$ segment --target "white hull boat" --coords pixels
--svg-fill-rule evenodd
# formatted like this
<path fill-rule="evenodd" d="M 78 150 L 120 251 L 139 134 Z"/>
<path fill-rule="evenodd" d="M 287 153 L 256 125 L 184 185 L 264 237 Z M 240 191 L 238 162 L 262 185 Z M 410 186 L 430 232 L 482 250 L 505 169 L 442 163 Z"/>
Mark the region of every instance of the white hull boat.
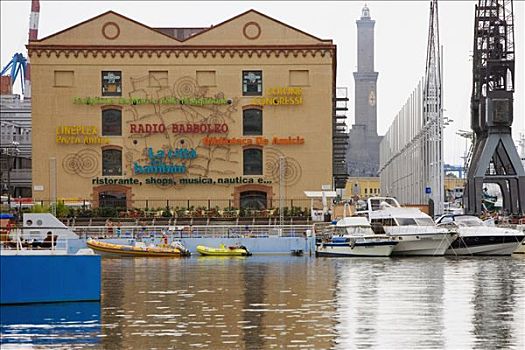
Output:
<path fill-rule="evenodd" d="M 397 242 L 387 239 L 379 239 L 375 237 L 369 238 L 359 238 L 354 241 L 350 240 L 346 242 L 333 242 L 322 243 L 316 246 L 316 256 L 323 257 L 386 257 L 390 256 L 394 248 L 397 244 Z"/>
<path fill-rule="evenodd" d="M 409 208 L 401 207 L 396 199 L 388 197 L 373 197 L 368 199 L 366 211 L 364 212 L 367 216 L 375 233 L 385 235 L 393 239 L 398 242 L 391 255 L 414 256 L 442 256 L 457 236 L 446 229 L 437 227 L 431 217 L 417 208 Z"/>
<path fill-rule="evenodd" d="M 321 243 L 316 246 L 316 256 L 335 257 L 386 257 L 390 256 L 394 248 L 398 242 L 384 235 L 375 235 L 372 230 L 366 218 L 362 217 L 345 217 L 337 222 L 334 229 L 336 235 L 332 237 L 330 241 Z"/>
<path fill-rule="evenodd" d="M 445 254 L 450 245 L 456 238 L 455 234 L 447 233 L 441 236 L 433 234 L 427 235 L 403 235 L 395 236 L 398 242 L 393 251 L 392 255 L 417 256 L 440 256 Z"/>
<path fill-rule="evenodd" d="M 511 255 L 522 243 L 525 238 L 525 233 L 519 231 L 514 229 L 487 225 L 480 219 L 474 216 L 468 215 L 445 215 L 438 219 L 438 224 L 448 226 L 457 231 L 458 235 L 458 239 L 452 243 L 445 254 L 448 255 Z"/>
<path fill-rule="evenodd" d="M 446 255 L 488 255 L 486 256 L 495 255 L 511 255 L 516 249 L 516 245 L 515 241 L 510 243 L 488 244 L 487 245 L 464 247 L 466 248 L 451 248 L 446 251 Z"/>

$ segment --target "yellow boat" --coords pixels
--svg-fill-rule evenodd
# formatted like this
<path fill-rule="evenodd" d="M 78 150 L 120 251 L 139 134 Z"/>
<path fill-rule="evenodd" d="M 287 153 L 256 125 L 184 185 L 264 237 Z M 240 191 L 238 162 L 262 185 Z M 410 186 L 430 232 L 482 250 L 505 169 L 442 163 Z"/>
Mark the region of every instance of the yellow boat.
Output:
<path fill-rule="evenodd" d="M 217 248 L 209 247 L 201 245 L 197 245 L 196 249 L 201 255 L 206 256 L 251 256 L 252 254 L 246 247 L 242 246 L 228 246 L 228 247 L 222 244 Z"/>
<path fill-rule="evenodd" d="M 179 242 L 174 242 L 170 245 L 160 245 L 147 247 L 146 245 L 138 243 L 134 246 L 130 245 L 123 245 L 99 241 L 89 238 L 86 243 L 88 247 L 92 249 L 97 253 L 101 255 L 120 256 L 131 256 L 154 257 L 174 257 L 189 256 L 190 252 Z"/>

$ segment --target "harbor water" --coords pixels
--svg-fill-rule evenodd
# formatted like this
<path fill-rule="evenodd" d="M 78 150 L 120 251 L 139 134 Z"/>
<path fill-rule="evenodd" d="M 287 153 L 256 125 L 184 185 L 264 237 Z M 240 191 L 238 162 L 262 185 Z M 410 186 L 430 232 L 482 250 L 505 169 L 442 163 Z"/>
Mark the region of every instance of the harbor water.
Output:
<path fill-rule="evenodd" d="M 46 304 L 22 306 L 1 306 L 1 349 L 19 348 L 170 349 L 267 349 L 278 348 L 351 349 L 525 349 L 525 256 L 502 257 L 368 258 L 340 259 L 267 255 L 244 258 L 193 257 L 186 259 L 147 258 L 104 258 L 102 262 L 102 302 Z"/>

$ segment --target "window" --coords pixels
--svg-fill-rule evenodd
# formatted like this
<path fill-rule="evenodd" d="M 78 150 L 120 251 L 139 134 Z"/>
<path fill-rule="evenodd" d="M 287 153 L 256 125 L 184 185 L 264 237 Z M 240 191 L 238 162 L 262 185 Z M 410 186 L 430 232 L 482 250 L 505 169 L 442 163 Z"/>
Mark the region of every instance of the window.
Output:
<path fill-rule="evenodd" d="M 102 71 L 102 96 L 122 96 L 122 79 L 121 81 L 122 76 L 120 71 Z"/>
<path fill-rule="evenodd" d="M 263 135 L 262 128 L 262 110 L 258 109 L 247 109 L 243 111 L 243 135 Z"/>
<path fill-rule="evenodd" d="M 262 150 L 255 148 L 250 148 L 243 151 L 243 171 L 244 175 L 262 175 L 263 169 Z"/>
<path fill-rule="evenodd" d="M 267 193 L 260 191 L 245 191 L 240 194 L 240 207 L 243 208 L 255 209 L 259 210 L 267 208 Z"/>
<path fill-rule="evenodd" d="M 398 225 L 401 226 L 415 226 L 417 225 L 415 219 L 411 218 L 397 218 Z"/>
<path fill-rule="evenodd" d="M 122 118 L 121 114 L 122 114 L 121 110 L 117 109 L 107 109 L 102 111 L 102 135 L 107 136 L 122 136 Z"/>
<path fill-rule="evenodd" d="M 122 175 L 122 151 L 118 149 L 112 149 L 104 149 L 102 152 L 103 163 L 102 176 L 118 176 Z"/>
<path fill-rule="evenodd" d="M 452 223 L 453 221 L 454 220 L 450 217 L 443 217 L 439 220 L 439 224 L 441 224 Z"/>
<path fill-rule="evenodd" d="M 385 234 L 385 232 L 382 220 L 380 219 L 372 219 L 370 223 L 372 229 L 375 234 Z"/>
<path fill-rule="evenodd" d="M 100 192 L 99 195 L 99 207 L 106 207 L 125 208 L 127 207 L 126 194 L 127 193 L 121 192 L 105 191 L 107 192 Z"/>
<path fill-rule="evenodd" d="M 243 96 L 262 95 L 262 71 L 243 71 Z"/>
<path fill-rule="evenodd" d="M 432 219 L 430 218 L 414 218 L 418 226 L 434 226 L 434 223 Z"/>

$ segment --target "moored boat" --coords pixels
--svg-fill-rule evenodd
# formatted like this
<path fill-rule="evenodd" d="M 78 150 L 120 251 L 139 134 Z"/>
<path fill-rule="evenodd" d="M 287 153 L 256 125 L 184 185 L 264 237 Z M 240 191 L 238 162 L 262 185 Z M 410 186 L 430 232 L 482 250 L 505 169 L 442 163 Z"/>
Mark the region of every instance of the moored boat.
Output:
<path fill-rule="evenodd" d="M 92 249 L 100 255 L 116 256 L 143 257 L 176 257 L 189 256 L 190 252 L 179 242 L 173 242 L 169 245 L 155 245 L 147 246 L 139 241 L 134 245 L 126 245 L 104 242 L 93 239 L 88 239 L 86 243 L 88 247 Z"/>
<path fill-rule="evenodd" d="M 68 253 L 67 240 L 62 238 L 58 239 L 53 235 L 48 235 L 50 241 L 34 242 L 29 244 L 21 239 L 21 229 L 10 227 L 10 231 L 0 237 L 0 305 L 16 304 L 85 301 L 99 301 L 101 288 L 101 262 L 100 257 L 95 255 L 91 249 L 80 249 L 74 254 Z"/>
<path fill-rule="evenodd" d="M 355 257 L 359 256 L 366 257 L 386 257 L 390 256 L 394 248 L 398 243 L 391 238 L 383 235 L 377 235 L 372 231 L 371 227 L 366 218 L 362 217 L 345 217 L 337 222 L 335 226 L 335 233 L 328 242 L 321 242 L 316 245 L 316 256 L 321 257 Z"/>
<path fill-rule="evenodd" d="M 196 249 L 201 255 L 206 256 L 251 256 L 252 254 L 246 247 L 241 245 L 235 246 L 226 246 L 222 244 L 217 248 L 209 247 L 201 245 L 197 245 Z"/>
<path fill-rule="evenodd" d="M 392 255 L 429 256 L 437 256 L 444 255 L 446 250 L 457 238 L 456 234 L 444 228 L 438 228 L 431 217 L 417 208 L 411 208 L 401 207 L 395 198 L 387 197 L 373 197 L 368 199 L 367 204 L 367 210 L 363 213 L 367 215 L 373 229 L 375 233 L 389 236 L 399 242 L 393 250 Z"/>
<path fill-rule="evenodd" d="M 316 246 L 316 256 L 321 257 L 355 257 L 359 256 L 364 257 L 387 257 L 391 255 L 392 251 L 398 242 L 392 240 L 387 238 L 373 237 L 362 237 L 360 238 L 335 238 L 328 242 L 323 242 Z"/>
<path fill-rule="evenodd" d="M 458 239 L 452 243 L 446 253 L 446 255 L 511 255 L 519 246 L 525 237 L 524 233 L 514 229 L 487 225 L 480 218 L 470 215 L 444 215 L 437 220 L 437 224 L 450 227 L 458 233 Z"/>

